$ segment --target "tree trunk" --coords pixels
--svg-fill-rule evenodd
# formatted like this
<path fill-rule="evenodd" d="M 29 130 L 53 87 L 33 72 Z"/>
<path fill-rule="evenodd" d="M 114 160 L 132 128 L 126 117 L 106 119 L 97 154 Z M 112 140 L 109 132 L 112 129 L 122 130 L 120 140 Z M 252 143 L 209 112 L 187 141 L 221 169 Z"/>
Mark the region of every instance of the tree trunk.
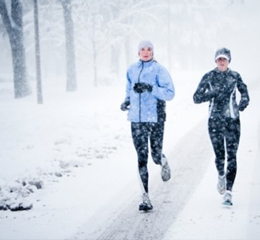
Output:
<path fill-rule="evenodd" d="M 94 86 L 97 87 L 98 87 L 97 71 L 97 55 L 96 48 L 95 39 L 92 40 L 93 52 L 93 68 Z"/>
<path fill-rule="evenodd" d="M 41 77 L 41 72 L 40 53 L 40 48 L 39 33 L 38 8 L 38 4 L 37 0 L 34 0 L 34 15 L 35 33 L 35 48 L 36 66 L 37 84 L 37 103 L 39 104 L 43 104 L 42 88 Z"/>
<path fill-rule="evenodd" d="M 115 75 L 118 81 L 119 79 L 119 50 L 118 46 L 112 46 L 111 49 L 111 71 L 114 77 Z"/>
<path fill-rule="evenodd" d="M 126 36 L 125 43 L 125 52 L 126 64 L 127 68 L 130 64 L 131 63 L 130 58 L 130 40 L 129 36 Z"/>
<path fill-rule="evenodd" d="M 74 35 L 74 28 L 72 19 L 71 14 L 71 0 L 61 0 L 61 1 L 63 8 L 64 17 L 66 42 L 66 52 L 67 72 L 67 91 L 73 91 L 77 90 L 76 68 L 75 59 Z"/>
<path fill-rule="evenodd" d="M 98 87 L 98 83 L 97 68 L 97 55 L 98 55 L 96 47 L 95 36 L 95 17 L 93 18 L 92 27 L 92 42 L 93 58 L 93 83 L 95 87 Z"/>
<path fill-rule="evenodd" d="M 172 58 L 171 60 L 172 52 L 172 47 L 171 30 L 171 1 L 169 0 L 166 2 L 168 3 L 167 12 L 168 22 L 167 20 L 168 38 L 168 67 L 171 74 L 172 66 Z"/>
<path fill-rule="evenodd" d="M 15 98 L 19 98 L 24 97 L 30 95 L 31 91 L 29 85 L 27 81 L 26 66 L 25 51 L 24 46 L 23 31 L 22 10 L 22 6 L 19 0 L 11 0 L 11 15 L 9 18 L 6 5 L 5 0 L 0 0 L 0 13 L 2 16 L 3 22 L 8 33 L 11 46 L 12 54 L 13 69 L 14 87 L 14 92 Z"/>

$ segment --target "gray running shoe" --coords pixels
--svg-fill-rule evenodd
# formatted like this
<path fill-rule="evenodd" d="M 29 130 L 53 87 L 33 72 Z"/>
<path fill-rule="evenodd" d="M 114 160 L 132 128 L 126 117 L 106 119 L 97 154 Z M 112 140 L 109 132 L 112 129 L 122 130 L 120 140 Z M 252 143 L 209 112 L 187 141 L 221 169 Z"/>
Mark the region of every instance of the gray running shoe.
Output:
<path fill-rule="evenodd" d="M 227 190 L 224 195 L 224 200 L 223 204 L 225 205 L 232 206 L 233 205 L 232 198 L 232 192 L 228 190 Z"/>
<path fill-rule="evenodd" d="M 153 207 L 149 198 L 149 197 L 147 193 L 144 193 L 142 197 L 143 197 L 143 203 L 142 201 L 139 205 L 139 211 L 148 211 L 153 209 Z"/>
<path fill-rule="evenodd" d="M 225 193 L 226 189 L 226 175 L 224 174 L 223 176 L 219 176 L 218 178 L 218 182 L 217 186 L 218 192 L 222 195 Z"/>
<path fill-rule="evenodd" d="M 171 171 L 169 166 L 168 161 L 164 154 L 162 154 L 161 165 L 162 169 L 161 170 L 161 176 L 163 181 L 168 181 L 171 177 Z"/>

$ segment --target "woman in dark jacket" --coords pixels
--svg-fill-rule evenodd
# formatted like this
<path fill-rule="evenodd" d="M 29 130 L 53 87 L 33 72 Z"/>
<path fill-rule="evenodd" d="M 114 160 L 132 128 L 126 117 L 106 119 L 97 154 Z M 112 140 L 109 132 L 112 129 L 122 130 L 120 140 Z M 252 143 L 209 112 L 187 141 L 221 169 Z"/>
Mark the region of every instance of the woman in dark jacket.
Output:
<path fill-rule="evenodd" d="M 208 128 L 216 159 L 215 162 L 219 177 L 218 178 L 218 183 L 217 187 L 220 194 L 224 195 L 224 204 L 232 205 L 232 190 L 236 175 L 237 167 L 236 155 L 238 148 L 240 136 L 240 124 L 239 111 L 243 111 L 249 103 L 249 97 L 247 87 L 243 81 L 239 73 L 231 70 L 228 66 L 231 60 L 231 53 L 226 47 L 216 50 L 215 59 L 217 66 L 215 69 L 205 74 L 200 82 L 196 91 L 193 97 L 195 103 L 200 103 L 208 101 L 210 102 L 209 107 L 209 113 Z M 236 90 L 238 90 L 241 96 L 238 105 L 236 101 Z M 225 152 L 227 155 L 227 166 L 225 171 Z"/>

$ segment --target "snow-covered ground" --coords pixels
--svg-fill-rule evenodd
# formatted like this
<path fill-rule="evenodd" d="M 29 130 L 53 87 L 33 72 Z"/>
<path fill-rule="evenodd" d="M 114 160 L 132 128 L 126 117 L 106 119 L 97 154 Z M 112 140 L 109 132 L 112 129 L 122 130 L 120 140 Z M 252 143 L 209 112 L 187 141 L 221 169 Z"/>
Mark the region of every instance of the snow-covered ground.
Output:
<path fill-rule="evenodd" d="M 260 235 L 260 195 L 259 158 L 260 114 L 258 110 L 260 101 L 259 90 L 259 78 L 247 76 L 243 78 L 248 85 L 251 98 L 250 106 L 241 114 L 242 130 L 241 142 L 238 154 L 238 174 L 234 189 L 234 207 L 228 208 L 221 206 L 222 198 L 216 192 L 216 172 L 214 165 L 212 149 L 208 142 L 206 119 L 208 104 L 194 105 L 192 99 L 192 95 L 203 73 L 180 73 L 172 74 L 176 89 L 176 98 L 167 104 L 167 116 L 164 151 L 169 158 L 173 176 L 169 183 L 163 183 L 160 179 L 160 169 L 149 161 L 151 198 L 154 203 L 155 210 L 148 214 L 139 213 L 138 208 L 140 193 L 137 171 L 136 153 L 133 147 L 130 131 L 130 124 L 126 119 L 126 113 L 120 111 L 119 107 L 124 97 L 124 80 L 117 85 L 94 88 L 80 83 L 80 90 L 73 93 L 65 93 L 65 84 L 53 78 L 43 84 L 44 105 L 37 105 L 35 95 L 14 101 L 12 93 L 12 83 L 4 82 L 0 84 L 0 143 L 0 208 L 10 208 L 14 210 L 33 207 L 27 211 L 0 211 L 0 239 L 120 239 L 120 235 L 127 239 L 132 239 L 128 236 L 139 236 L 135 239 L 159 239 L 145 236 L 155 236 L 159 229 L 156 225 L 163 224 L 165 230 L 159 237 L 164 240 L 173 239 L 258 239 Z M 202 161 L 197 167 L 193 162 L 190 167 L 178 160 L 189 161 L 188 156 L 194 157 L 194 153 L 199 151 Z M 139 225 L 141 235 L 136 235 L 136 225 L 132 224 L 134 218 Z M 178 183 L 183 178 L 188 182 Z M 183 197 L 183 205 L 179 204 Z M 125 225 L 122 230 L 121 221 Z M 160 224 L 157 219 L 162 220 Z"/>
<path fill-rule="evenodd" d="M 238 153 L 238 171 L 236 180 L 233 191 L 233 196 L 234 206 L 228 207 L 221 205 L 222 197 L 217 193 L 216 188 L 215 166 L 212 160 L 203 179 L 195 192 L 181 213 L 171 227 L 165 236 L 165 240 L 169 239 L 173 240 L 186 239 L 194 240 L 195 239 L 232 239 L 241 240 L 239 239 L 256 240 L 260 238 L 260 178 L 259 174 L 260 162 L 260 114 L 258 110 L 260 102 L 259 91 L 259 83 L 253 81 L 248 83 L 251 98 L 250 105 L 246 111 L 241 114 L 241 136 L 240 147 Z"/>

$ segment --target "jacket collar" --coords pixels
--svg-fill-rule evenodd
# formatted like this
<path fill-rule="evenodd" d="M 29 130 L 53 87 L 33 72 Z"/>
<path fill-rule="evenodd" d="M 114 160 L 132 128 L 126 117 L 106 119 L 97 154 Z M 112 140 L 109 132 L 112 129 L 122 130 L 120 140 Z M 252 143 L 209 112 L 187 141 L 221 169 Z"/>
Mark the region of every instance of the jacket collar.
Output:
<path fill-rule="evenodd" d="M 220 71 L 217 67 L 214 69 L 215 72 L 220 73 L 227 73 L 231 71 L 231 69 L 229 68 L 225 71 L 224 72 Z"/>
<path fill-rule="evenodd" d="M 154 62 L 156 61 L 154 59 L 150 59 L 152 60 L 146 61 L 139 60 L 138 63 L 139 66 L 149 66 Z"/>

